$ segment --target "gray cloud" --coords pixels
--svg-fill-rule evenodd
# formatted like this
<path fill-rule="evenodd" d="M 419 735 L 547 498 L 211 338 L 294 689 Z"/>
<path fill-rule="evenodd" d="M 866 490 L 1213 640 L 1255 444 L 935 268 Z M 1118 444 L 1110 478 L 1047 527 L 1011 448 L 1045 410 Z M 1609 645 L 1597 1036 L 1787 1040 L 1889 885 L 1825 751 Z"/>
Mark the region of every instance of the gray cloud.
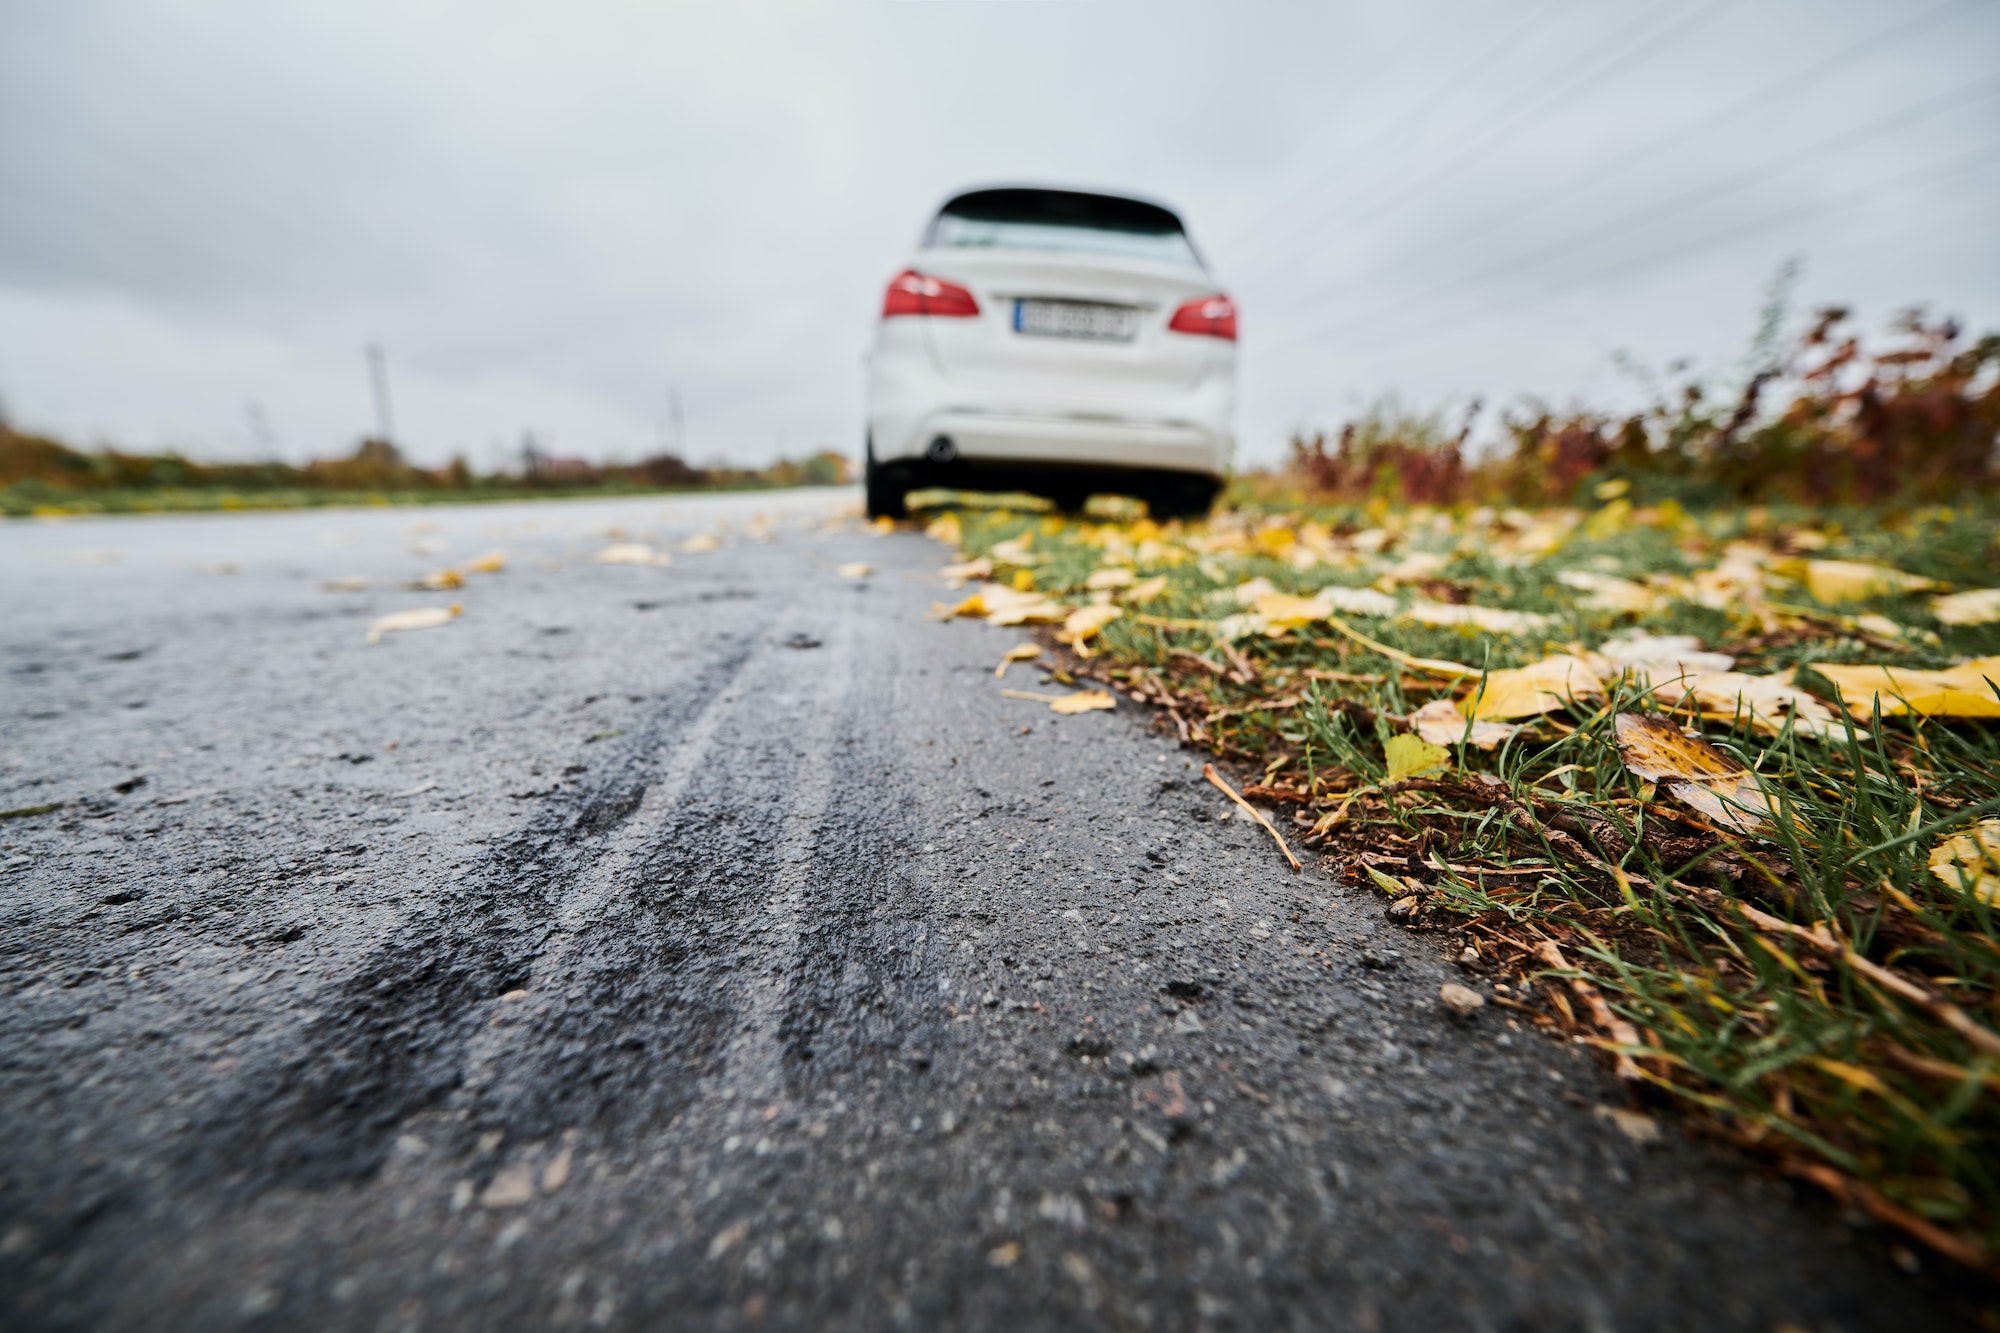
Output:
<path fill-rule="evenodd" d="M 0 390 L 21 420 L 68 434 L 236 453 L 251 447 L 243 404 L 258 401 L 292 455 L 344 449 L 369 422 L 359 347 L 389 345 L 403 432 L 423 456 L 489 451 L 533 428 L 578 453 L 629 456 L 656 446 L 668 383 L 682 386 L 694 453 L 748 459 L 860 438 L 860 357 L 879 295 L 938 197 L 967 182 L 1022 178 L 1137 190 L 1178 203 L 1245 313 L 1243 437 L 1249 457 L 1274 457 L 1292 424 L 1333 421 L 1358 397 L 1393 387 L 1411 397 L 1620 394 L 1609 352 L 1732 357 L 1750 328 L 1760 286 L 1786 256 L 1807 258 L 1806 300 L 1853 300 L 1873 319 L 1914 300 L 2000 325 L 2000 260 L 1988 239 L 2000 192 L 2000 89 L 1977 90 L 2000 47 L 2000 6 L 1971 0 L 1937 9 L 1774 0 L 1664 6 L 1556 0 L 1551 6 L 892 5 L 774 8 L 614 5 L 8 6 L 0 19 Z"/>

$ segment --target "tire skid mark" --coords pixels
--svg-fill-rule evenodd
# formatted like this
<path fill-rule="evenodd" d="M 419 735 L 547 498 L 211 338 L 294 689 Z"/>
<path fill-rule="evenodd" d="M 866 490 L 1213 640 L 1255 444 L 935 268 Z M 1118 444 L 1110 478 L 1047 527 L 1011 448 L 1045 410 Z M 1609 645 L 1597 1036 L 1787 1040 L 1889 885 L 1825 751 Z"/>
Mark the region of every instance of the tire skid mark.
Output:
<path fill-rule="evenodd" d="M 445 897 L 453 904 L 450 916 L 408 923 L 404 936 L 366 953 L 357 971 L 333 987 L 303 1027 L 268 1039 L 269 1055 L 248 1063 L 195 1126 L 181 1166 L 201 1177 L 220 1177 L 252 1193 L 283 1184 L 321 1188 L 373 1175 L 386 1157 L 399 1125 L 462 1085 L 468 1046 L 496 997 L 521 987 L 563 916 L 564 882 L 578 860 L 592 857 L 591 844 L 610 837 L 623 846 L 634 817 L 644 811 L 665 751 L 669 781 L 691 745 L 668 749 L 664 741 L 679 734 L 704 747 L 778 620 L 791 609 L 789 598 L 695 675 L 673 699 L 642 722 L 606 773 L 579 791 L 560 794 L 539 806 L 527 826 L 493 848 L 474 887 Z"/>
<path fill-rule="evenodd" d="M 517 1022 L 504 1011 L 470 1042 L 464 1092 L 474 1119 L 520 1137 L 542 1137 L 561 1129 L 590 1125 L 613 1139 L 638 1136 L 672 1119 L 691 1101 L 698 1079 L 719 1060 L 742 999 L 717 978 L 735 966 L 734 947 L 718 953 L 713 937 L 737 935 L 756 886 L 756 870 L 776 874 L 764 811 L 748 806 L 731 773 L 784 736 L 772 727 L 774 691 L 794 662 L 766 653 L 723 692 L 684 737 L 635 811 L 559 906 L 520 998 L 527 1011 Z M 717 863 L 723 865 L 721 893 L 711 892 Z M 702 823 L 700 838 L 687 836 L 692 820 Z M 797 786 L 788 772 L 780 786 Z"/>

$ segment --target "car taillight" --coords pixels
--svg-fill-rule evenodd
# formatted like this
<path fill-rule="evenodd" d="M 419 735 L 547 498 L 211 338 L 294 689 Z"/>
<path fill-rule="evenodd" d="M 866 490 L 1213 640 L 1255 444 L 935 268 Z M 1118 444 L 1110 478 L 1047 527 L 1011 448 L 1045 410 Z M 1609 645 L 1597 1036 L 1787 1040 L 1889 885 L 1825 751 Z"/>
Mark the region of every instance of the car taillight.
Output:
<path fill-rule="evenodd" d="M 1237 340 L 1237 312 L 1232 300 L 1227 295 L 1216 295 L 1188 301 L 1175 310 L 1169 325 L 1170 330 L 1191 334 L 1216 337 L 1231 341 Z"/>
<path fill-rule="evenodd" d="M 980 314 L 979 307 L 972 293 L 964 287 L 907 269 L 893 280 L 887 289 L 882 314 L 883 318 L 905 315 L 926 315 L 946 317 L 970 317 Z"/>

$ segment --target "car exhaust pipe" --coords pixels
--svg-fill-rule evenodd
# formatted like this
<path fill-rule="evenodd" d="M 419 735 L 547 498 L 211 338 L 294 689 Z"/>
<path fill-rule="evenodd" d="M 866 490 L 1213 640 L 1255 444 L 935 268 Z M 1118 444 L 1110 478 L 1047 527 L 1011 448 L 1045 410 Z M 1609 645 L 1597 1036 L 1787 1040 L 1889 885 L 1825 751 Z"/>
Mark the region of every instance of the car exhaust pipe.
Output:
<path fill-rule="evenodd" d="M 949 436 L 939 435 L 932 440 L 927 447 L 925 455 L 928 461 L 940 465 L 953 463 L 957 457 L 957 447 Z"/>

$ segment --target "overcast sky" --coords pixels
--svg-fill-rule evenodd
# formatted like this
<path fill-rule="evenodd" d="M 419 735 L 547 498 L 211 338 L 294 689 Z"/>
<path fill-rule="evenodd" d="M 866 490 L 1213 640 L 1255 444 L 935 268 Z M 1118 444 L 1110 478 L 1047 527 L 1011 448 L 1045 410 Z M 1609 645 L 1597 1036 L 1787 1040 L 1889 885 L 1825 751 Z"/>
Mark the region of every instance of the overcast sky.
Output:
<path fill-rule="evenodd" d="M 1383 390 L 1417 403 L 1631 398 L 1612 353 L 1732 368 L 1751 332 L 1764 285 L 1787 257 L 1803 259 L 1800 304 L 1851 303 L 1874 328 L 1911 302 L 2000 330 L 2000 3 L 1989 0 L 1726 0 L 1247 5 L 914 3 L 773 7 L 594 3 L 17 3 L 0 4 L 0 394 L 16 423 L 76 439 L 224 457 L 344 453 L 372 424 L 362 347 L 387 347 L 399 439 L 420 459 L 497 464 L 530 429 L 561 454 L 631 459 L 661 447 L 670 384 L 680 387 L 690 455 L 753 463 L 825 446 L 859 454 L 863 353 L 882 292 L 940 198 L 969 183 L 1039 182 L 1139 192 L 1177 206 L 1242 312 L 1241 458 L 1273 461 L 1293 427 L 1332 424 Z"/>

